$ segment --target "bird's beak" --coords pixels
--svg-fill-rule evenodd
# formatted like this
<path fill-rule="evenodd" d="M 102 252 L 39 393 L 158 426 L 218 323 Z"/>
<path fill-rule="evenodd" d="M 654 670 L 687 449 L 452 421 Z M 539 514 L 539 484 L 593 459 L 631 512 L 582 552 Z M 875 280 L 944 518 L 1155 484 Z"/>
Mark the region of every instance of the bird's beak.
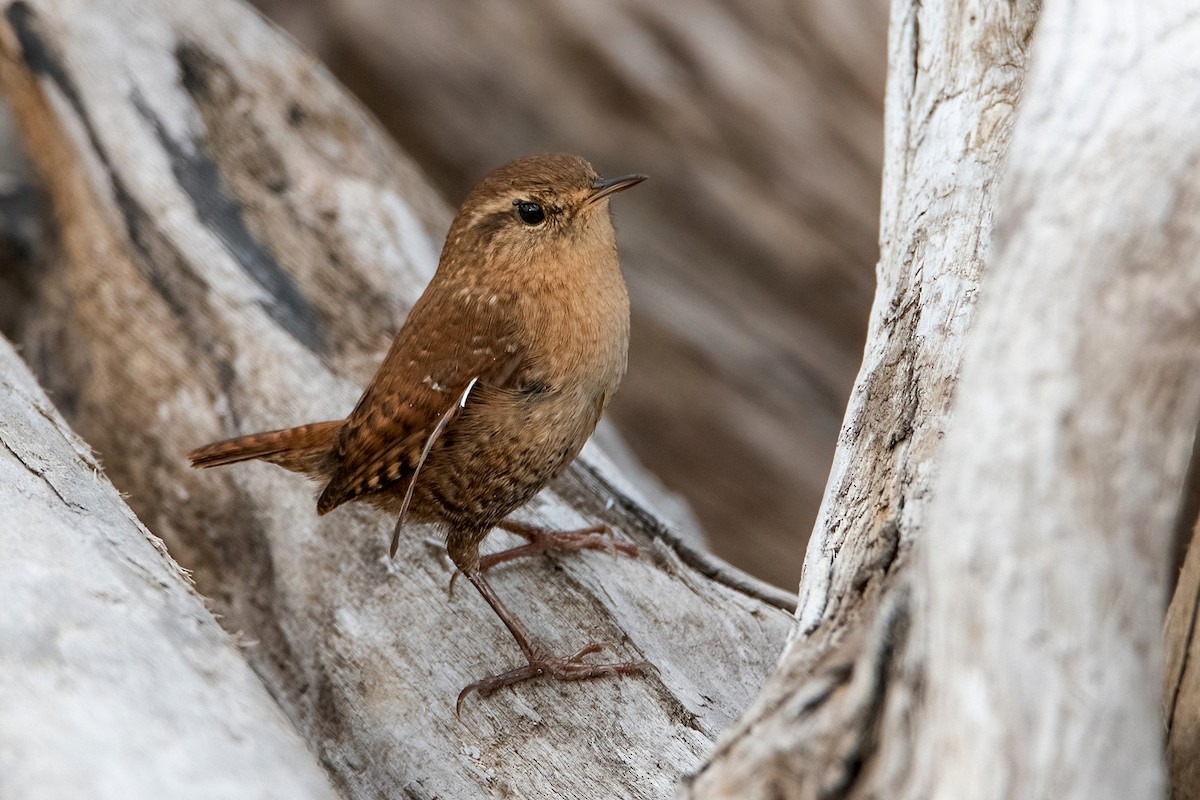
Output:
<path fill-rule="evenodd" d="M 619 177 L 606 179 L 599 179 L 591 184 L 592 194 L 588 197 L 586 204 L 590 205 L 610 195 L 627 189 L 647 179 L 645 174 L 631 174 Z"/>

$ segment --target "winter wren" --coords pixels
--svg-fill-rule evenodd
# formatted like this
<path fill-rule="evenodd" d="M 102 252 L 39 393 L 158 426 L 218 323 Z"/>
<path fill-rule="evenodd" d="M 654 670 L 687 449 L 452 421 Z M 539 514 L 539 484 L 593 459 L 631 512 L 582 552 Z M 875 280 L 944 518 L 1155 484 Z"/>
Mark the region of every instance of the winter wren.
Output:
<path fill-rule="evenodd" d="M 504 519 L 565 470 L 590 436 L 625 372 L 629 331 L 629 307 L 608 206 L 609 197 L 646 179 L 642 174 L 601 180 L 587 161 L 572 155 L 552 154 L 525 158 L 495 169 L 468 195 L 451 225 L 436 273 L 395 337 L 386 357 L 348 418 L 245 436 L 208 445 L 188 454 L 194 467 L 209 467 L 260 458 L 324 482 L 316 512 L 326 514 L 347 501 L 364 500 L 398 516 L 391 549 L 393 558 L 405 519 L 443 526 L 450 558 L 498 615 L 523 652 L 528 664 L 466 686 L 457 702 L 475 689 L 483 695 L 545 673 L 561 680 L 634 674 L 650 668 L 645 662 L 588 663 L 584 657 L 602 648 L 593 642 L 569 657 L 555 657 L 500 600 L 484 574 L 489 567 L 513 558 L 545 551 L 613 547 L 636 556 L 633 544 L 611 540 L 604 525 L 575 531 L 552 531 Z M 480 543 L 497 525 L 530 540 L 528 545 L 480 558 Z"/>

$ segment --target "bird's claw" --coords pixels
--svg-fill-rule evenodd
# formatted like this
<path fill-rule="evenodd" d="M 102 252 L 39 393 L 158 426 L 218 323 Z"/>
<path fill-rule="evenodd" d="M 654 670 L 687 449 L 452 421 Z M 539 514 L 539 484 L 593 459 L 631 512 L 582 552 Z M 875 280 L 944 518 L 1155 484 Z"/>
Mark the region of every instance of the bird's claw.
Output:
<path fill-rule="evenodd" d="M 591 549 L 596 550 L 607 549 L 615 558 L 619 552 L 635 559 L 639 554 L 638 546 L 633 542 L 618 538 L 609 526 L 601 524 L 586 528 L 569 531 L 550 530 L 529 525 L 513 523 L 507 530 L 527 539 L 527 544 L 522 545 L 479 557 L 478 569 L 483 573 L 502 563 L 524 557 L 530 557 L 550 552 Z M 455 569 L 450 578 L 447 590 L 448 599 L 453 599 L 454 587 L 462 571 Z"/>
<path fill-rule="evenodd" d="M 611 647 L 608 643 L 592 641 L 569 657 L 562 658 L 536 652 L 530 655 L 528 664 L 471 683 L 460 692 L 455 703 L 456 716 L 460 713 L 462 701 L 472 692 L 476 692 L 482 697 L 487 697 L 501 688 L 523 682 L 542 675 L 548 675 L 560 681 L 574 681 L 606 676 L 625 675 L 634 675 L 649 671 L 658 671 L 654 665 L 644 661 L 589 664 L 582 661 L 583 657 Z"/>

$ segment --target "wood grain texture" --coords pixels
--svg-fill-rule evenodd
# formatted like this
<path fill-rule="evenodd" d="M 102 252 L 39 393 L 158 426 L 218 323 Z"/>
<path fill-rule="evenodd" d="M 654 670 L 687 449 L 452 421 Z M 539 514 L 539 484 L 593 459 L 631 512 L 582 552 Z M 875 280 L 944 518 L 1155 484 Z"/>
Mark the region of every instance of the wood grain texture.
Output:
<path fill-rule="evenodd" d="M 190 569 L 229 627 L 256 641 L 250 660 L 346 796 L 663 796 L 748 704 L 778 655 L 790 624 L 789 598 L 693 549 L 643 505 L 636 483 L 593 446 L 554 491 L 536 499 L 526 518 L 565 527 L 605 520 L 642 546 L 637 561 L 596 553 L 497 570 L 497 587 L 555 647 L 567 650 L 593 638 L 615 642 L 612 656 L 645 658 L 660 667 L 655 677 L 574 685 L 531 683 L 454 711 L 454 697 L 463 685 L 520 657 L 484 604 L 466 590 L 445 598 L 450 572 L 439 542 L 407 535 L 394 567 L 384 559 L 392 521 L 358 507 L 317 518 L 312 488 L 295 476 L 261 463 L 202 474 L 189 470 L 182 453 L 213 438 L 346 414 L 432 268 L 448 212 L 407 160 L 317 63 L 240 4 L 112 1 L 11 3 L 4 7 L 2 81 L 60 220 L 62 259 L 40 285 L 41 300 L 25 342 L 30 359 L 140 515 Z"/>
<path fill-rule="evenodd" d="M 953 758 L 921 770 L 932 778 L 933 796 L 1160 797 L 1166 790 L 1161 709 L 1161 631 L 1176 524 L 1200 412 L 1200 152 L 1192 121 L 1200 111 L 1200 3 L 1157 1 L 1132 10 L 1120 2 L 1082 3 L 1061 0 L 1045 4 L 1034 40 L 1032 63 L 997 219 L 994 257 L 959 391 L 961 400 L 945 444 L 946 462 L 922 550 L 921 585 L 928 589 L 928 693 L 920 721 L 927 754 L 954 740 Z"/>
<path fill-rule="evenodd" d="M 919 412 L 893 436 L 876 430 L 876 443 L 847 472 L 858 479 L 842 485 L 836 467 L 828 496 L 829 521 L 870 520 L 827 532 L 810 547 L 795 636 L 764 696 L 688 788 L 690 797 L 719 797 L 737 791 L 763 797 L 972 797 L 1151 798 L 1165 795 L 1160 632 L 1175 530 L 1187 504 L 1184 482 L 1200 417 L 1199 150 L 1191 124 L 1200 107 L 1197 4 L 1163 2 L 1140 7 L 1061 1 L 996 8 L 970 3 L 898 4 L 893 17 L 889 131 L 920 134 L 890 139 L 887 187 L 920 188 L 935 178 L 984 181 L 973 194 L 961 185 L 908 206 L 884 188 L 884 252 L 889 252 L 889 221 L 936 225 L 947 203 L 960 206 L 950 226 L 927 231 L 942 246 L 974 245 L 946 261 L 933 262 L 924 236 L 908 250 L 925 290 L 890 304 L 886 269 L 875 311 L 910 307 L 920 320 L 915 338 L 935 359 L 903 349 L 898 372 L 918 388 L 929 373 L 961 376 L 942 392 L 918 391 L 913 405 L 953 397 L 953 404 Z M 1189 612 L 1172 617 L 1168 691 L 1184 691 Z M 908 474 L 864 472 L 906 446 Z M 881 390 L 864 405 L 890 416 L 906 392 Z M 863 390 L 872 389 L 871 354 L 890 334 L 886 315 L 873 329 Z M 873 428 L 857 421 L 854 400 L 841 446 L 850 448 Z M 971 80 L 928 105 L 930 81 L 952 86 L 964 77 Z M 878 498 L 897 498 L 896 514 L 871 515 Z M 1186 736 L 1188 710 L 1175 707 L 1179 737 Z M 1170 750 L 1177 769 L 1185 759 L 1181 737 Z M 1008 90 L 989 94 L 989 75 Z"/>
<path fill-rule="evenodd" d="M 986 3 L 949 1 L 893 4 L 891 21 L 880 264 L 866 352 L 847 410 L 822 506 L 807 553 L 796 628 L 779 667 L 752 708 L 689 786 L 690 797 L 723 797 L 738 787 L 753 796 L 868 796 L 879 787 L 874 775 L 880 726 L 901 721 L 920 688 L 921 670 L 907 644 L 912 622 L 912 547 L 924 535 L 945 434 L 990 247 L 993 213 L 1023 83 L 1026 46 L 1037 15 L 1020 3 L 1004 12 Z"/>
<path fill-rule="evenodd" d="M 30 800 L 75 797 L 130 800 L 161 798 L 336 798 L 324 772 L 245 661 L 236 642 L 224 633 L 158 539 L 141 525 L 104 475 L 91 450 L 69 429 L 8 342 L 0 338 L 0 547 L 0 595 L 0 796 Z"/>
<path fill-rule="evenodd" d="M 1200 620 L 1200 539 L 1193 533 L 1167 614 L 1163 636 L 1165 650 L 1162 701 L 1167 741 L 1166 757 L 1172 797 L 1176 800 L 1193 800 L 1200 797 L 1200 669 L 1200 637 L 1197 630 Z"/>

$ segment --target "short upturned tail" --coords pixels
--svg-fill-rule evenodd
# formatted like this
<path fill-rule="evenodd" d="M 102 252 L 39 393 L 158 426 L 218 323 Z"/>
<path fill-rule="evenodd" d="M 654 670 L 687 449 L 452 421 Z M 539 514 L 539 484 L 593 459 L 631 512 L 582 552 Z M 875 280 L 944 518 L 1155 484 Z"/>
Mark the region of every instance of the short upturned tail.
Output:
<path fill-rule="evenodd" d="M 319 478 L 331 476 L 335 465 L 336 447 L 343 420 L 334 420 L 307 424 L 291 428 L 247 435 L 206 445 L 190 452 L 188 456 L 194 468 L 209 468 L 258 458 L 281 466 L 286 469 Z"/>

